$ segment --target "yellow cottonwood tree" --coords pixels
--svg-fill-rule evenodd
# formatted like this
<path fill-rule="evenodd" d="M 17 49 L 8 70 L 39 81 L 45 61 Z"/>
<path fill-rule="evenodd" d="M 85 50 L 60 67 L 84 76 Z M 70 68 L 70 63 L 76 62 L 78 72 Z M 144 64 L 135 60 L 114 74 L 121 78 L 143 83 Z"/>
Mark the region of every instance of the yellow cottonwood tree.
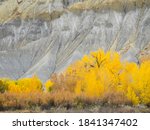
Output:
<path fill-rule="evenodd" d="M 131 102 L 135 105 L 140 104 L 138 103 L 146 104 L 150 104 L 150 61 L 142 62 L 140 66 L 135 63 L 127 62 L 121 62 L 120 57 L 120 55 L 116 52 L 106 52 L 106 53 L 102 50 L 98 50 L 100 51 L 90 53 L 90 55 L 86 55 L 80 60 L 69 66 L 65 73 L 64 74 L 76 78 L 76 86 L 71 86 L 69 87 L 74 87 L 75 92 L 77 95 L 84 94 L 88 96 L 89 97 L 95 97 L 100 98 L 104 96 L 107 93 L 111 91 L 115 94 L 116 93 L 120 93 Z"/>

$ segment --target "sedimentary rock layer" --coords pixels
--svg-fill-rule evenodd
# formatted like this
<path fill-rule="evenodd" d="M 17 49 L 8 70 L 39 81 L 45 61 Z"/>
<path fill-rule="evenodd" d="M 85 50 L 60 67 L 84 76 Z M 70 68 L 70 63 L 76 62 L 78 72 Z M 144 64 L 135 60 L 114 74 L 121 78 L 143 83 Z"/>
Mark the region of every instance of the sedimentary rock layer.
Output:
<path fill-rule="evenodd" d="M 8 1 L 3 0 L 0 4 L 0 77 L 7 77 L 15 79 L 32 76 L 33 74 L 37 74 L 43 81 L 47 80 L 52 73 L 62 71 L 70 64 L 76 60 L 81 58 L 83 55 L 100 48 L 104 49 L 105 51 L 110 50 L 115 50 L 122 54 L 122 58 L 129 61 L 138 62 L 140 53 L 146 50 L 146 53 L 149 54 L 150 36 L 150 0 L 74 0 L 17 0 L 6 0 Z"/>

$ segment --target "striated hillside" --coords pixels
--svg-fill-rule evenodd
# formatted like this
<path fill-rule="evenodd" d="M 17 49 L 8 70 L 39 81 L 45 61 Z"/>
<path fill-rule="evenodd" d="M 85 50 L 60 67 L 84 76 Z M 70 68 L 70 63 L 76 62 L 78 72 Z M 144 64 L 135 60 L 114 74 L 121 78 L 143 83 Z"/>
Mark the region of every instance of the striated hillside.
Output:
<path fill-rule="evenodd" d="M 71 63 L 76 60 L 81 58 L 85 54 L 87 54 L 91 51 L 97 50 L 99 48 L 106 50 L 115 50 L 121 53 L 124 60 L 138 62 L 142 56 L 149 56 L 150 44 L 150 0 L 1 0 L 0 5 L 0 77 L 9 77 L 15 79 L 23 77 L 29 77 L 36 73 L 43 81 L 47 80 L 50 75 L 55 72 L 60 72 L 66 68 Z"/>

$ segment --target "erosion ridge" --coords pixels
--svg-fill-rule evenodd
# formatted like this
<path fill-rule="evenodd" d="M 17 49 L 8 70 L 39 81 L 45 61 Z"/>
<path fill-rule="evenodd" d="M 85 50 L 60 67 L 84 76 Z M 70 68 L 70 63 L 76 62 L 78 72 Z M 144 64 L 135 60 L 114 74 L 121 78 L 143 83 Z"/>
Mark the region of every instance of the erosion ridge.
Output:
<path fill-rule="evenodd" d="M 0 3 L 0 77 L 7 77 L 15 79 L 23 77 L 29 77 L 36 73 L 44 82 L 49 78 L 50 74 L 63 71 L 67 66 L 76 60 L 81 58 L 84 54 L 88 54 L 90 51 L 94 51 L 100 48 L 104 49 L 105 51 L 110 50 L 115 50 L 122 54 L 122 58 L 129 61 L 138 62 L 141 55 L 149 55 L 150 41 L 150 0 L 124 0 L 126 1 L 118 0 L 20 0 L 19 4 L 14 0 L 7 0 Z"/>

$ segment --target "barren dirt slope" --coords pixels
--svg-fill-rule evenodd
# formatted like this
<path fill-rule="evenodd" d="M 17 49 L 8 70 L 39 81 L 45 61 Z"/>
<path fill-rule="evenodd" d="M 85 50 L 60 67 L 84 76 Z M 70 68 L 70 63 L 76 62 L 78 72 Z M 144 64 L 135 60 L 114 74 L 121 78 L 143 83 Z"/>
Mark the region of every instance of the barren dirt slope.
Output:
<path fill-rule="evenodd" d="M 0 5 L 0 77 L 7 77 L 15 79 L 23 77 L 29 77 L 36 73 L 44 82 L 54 72 L 60 72 L 66 68 L 71 63 L 86 54 L 99 48 L 106 50 L 114 50 L 120 52 L 122 55 L 124 60 L 139 62 L 140 55 L 149 55 L 150 41 L 150 0 L 17 0 L 1 0 Z"/>

